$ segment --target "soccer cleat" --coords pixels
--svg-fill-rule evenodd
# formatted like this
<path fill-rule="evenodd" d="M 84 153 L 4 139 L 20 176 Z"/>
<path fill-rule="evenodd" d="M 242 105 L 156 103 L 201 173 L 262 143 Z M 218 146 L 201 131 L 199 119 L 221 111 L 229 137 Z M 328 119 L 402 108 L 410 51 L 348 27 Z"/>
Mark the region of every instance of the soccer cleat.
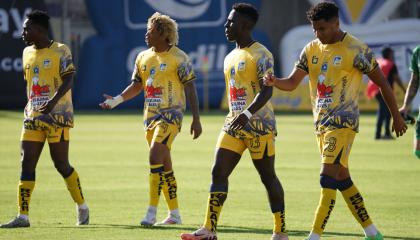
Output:
<path fill-rule="evenodd" d="M 204 227 L 201 228 L 192 233 L 184 233 L 180 236 L 182 240 L 217 240 L 217 238 L 216 233 L 209 230 Z"/>
<path fill-rule="evenodd" d="M 156 225 L 167 225 L 182 224 L 181 217 L 178 215 L 176 215 L 170 214 L 168 217 L 161 222 Z"/>
<path fill-rule="evenodd" d="M 1 228 L 17 228 L 26 227 L 30 227 L 30 223 L 29 220 L 19 217 L 17 217 L 5 224 L 1 224 L 0 227 Z"/>
<path fill-rule="evenodd" d="M 272 234 L 271 240 L 289 240 L 287 235 L 285 234 L 277 233 L 273 233 L 273 236 Z"/>
<path fill-rule="evenodd" d="M 89 208 L 78 208 L 77 222 L 76 225 L 88 225 L 89 223 Z"/>
<path fill-rule="evenodd" d="M 156 224 L 156 218 L 155 216 L 151 217 L 148 213 L 140 223 L 140 225 L 146 227 L 150 227 Z"/>
<path fill-rule="evenodd" d="M 379 230 L 375 236 L 368 236 L 363 239 L 367 240 L 382 240 L 384 239 L 381 233 L 380 234 Z"/>

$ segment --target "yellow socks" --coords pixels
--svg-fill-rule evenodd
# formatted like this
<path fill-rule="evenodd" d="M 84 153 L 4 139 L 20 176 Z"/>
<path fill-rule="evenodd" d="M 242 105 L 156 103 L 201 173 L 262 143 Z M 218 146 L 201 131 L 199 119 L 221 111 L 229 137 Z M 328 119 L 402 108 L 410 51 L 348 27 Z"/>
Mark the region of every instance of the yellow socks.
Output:
<path fill-rule="evenodd" d="M 69 191 L 73 200 L 79 205 L 83 204 L 85 201 L 83 195 L 79 178 L 78 173 L 77 174 L 76 170 L 72 169 L 72 171 L 70 175 L 68 177 L 64 178 L 65 182 L 66 182 L 67 188 Z"/>
<path fill-rule="evenodd" d="M 335 205 L 336 195 L 336 189 L 325 188 L 321 188 L 321 195 L 318 207 L 316 211 L 315 217 L 312 228 L 312 232 L 314 232 L 320 235 L 322 235 L 326 225 L 331 213 L 332 212 Z"/>
<path fill-rule="evenodd" d="M 31 196 L 35 185 L 35 179 L 32 181 L 20 180 L 18 187 L 18 201 L 19 215 L 28 215 Z"/>
<path fill-rule="evenodd" d="M 149 185 L 150 189 L 149 190 L 149 198 L 150 196 L 149 202 L 149 206 L 153 206 L 156 207 L 158 206 L 160 194 L 164 183 L 163 164 L 155 164 L 157 165 L 152 165 L 150 166 Z"/>
<path fill-rule="evenodd" d="M 273 232 L 282 234 L 286 234 L 285 216 L 284 210 L 282 211 L 273 213 L 274 223 L 274 225 Z"/>
<path fill-rule="evenodd" d="M 208 200 L 207 210 L 205 218 L 204 227 L 209 230 L 215 232 L 217 227 L 217 223 L 224 203 L 227 197 L 228 188 L 227 185 L 221 184 L 211 184 L 209 197 Z"/>
<path fill-rule="evenodd" d="M 372 222 L 372 221 L 368 214 L 368 213 L 364 205 L 364 201 L 360 193 L 354 184 L 351 183 L 351 186 L 344 190 L 340 190 L 344 199 L 346 202 L 349 209 L 354 217 L 360 224 L 363 228 L 365 228 L 373 223 Z"/>
<path fill-rule="evenodd" d="M 166 202 L 170 211 L 177 209 L 178 209 L 177 189 L 177 184 L 176 179 L 172 170 L 171 171 L 165 172 L 164 175 L 164 182 L 162 190 L 163 191 Z"/>

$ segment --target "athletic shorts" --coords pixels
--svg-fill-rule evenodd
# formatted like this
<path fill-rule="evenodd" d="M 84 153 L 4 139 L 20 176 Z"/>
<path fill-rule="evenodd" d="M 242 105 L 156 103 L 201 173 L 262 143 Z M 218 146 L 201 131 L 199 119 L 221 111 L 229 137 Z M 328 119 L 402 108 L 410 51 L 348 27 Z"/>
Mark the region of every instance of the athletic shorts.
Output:
<path fill-rule="evenodd" d="M 56 143 L 60 142 L 69 141 L 69 127 L 59 127 L 48 124 L 40 121 L 34 122 L 25 122 L 21 134 L 21 141 L 45 142 L 46 139 L 49 143 Z"/>
<path fill-rule="evenodd" d="M 317 141 L 321 156 L 322 160 L 322 163 L 331 164 L 339 164 L 347 168 L 348 166 L 348 159 L 355 136 L 356 132 L 352 130 L 347 128 L 343 128 L 325 132 L 325 133 L 317 135 Z"/>
<path fill-rule="evenodd" d="M 151 147 L 152 146 L 154 142 L 160 143 L 165 145 L 170 149 L 173 142 L 176 136 L 179 132 L 179 127 L 174 124 L 167 123 L 163 121 L 161 121 L 155 125 L 152 129 L 148 129 L 145 134 L 149 147 Z"/>
<path fill-rule="evenodd" d="M 245 149 L 249 148 L 248 149 L 252 159 L 257 160 L 262 159 L 267 156 L 271 156 L 275 155 L 275 138 L 273 134 L 268 134 L 252 138 L 246 138 L 244 139 L 236 138 L 221 130 L 216 147 L 217 148 L 221 148 L 229 150 L 242 155 Z"/>

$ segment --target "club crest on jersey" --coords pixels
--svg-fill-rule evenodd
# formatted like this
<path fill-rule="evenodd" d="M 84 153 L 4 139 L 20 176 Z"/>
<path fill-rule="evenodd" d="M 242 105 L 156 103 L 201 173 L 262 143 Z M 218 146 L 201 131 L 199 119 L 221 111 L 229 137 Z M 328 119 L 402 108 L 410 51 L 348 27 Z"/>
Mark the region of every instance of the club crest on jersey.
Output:
<path fill-rule="evenodd" d="M 161 63 L 160 66 L 160 71 L 165 71 L 167 67 L 168 66 L 164 63 Z"/>
<path fill-rule="evenodd" d="M 317 64 L 318 62 L 318 57 L 314 56 L 312 58 L 312 64 Z"/>
<path fill-rule="evenodd" d="M 321 67 L 321 72 L 326 72 L 328 69 L 328 64 L 325 62 L 324 62 Z"/>
<path fill-rule="evenodd" d="M 43 68 L 47 69 L 51 68 L 51 60 L 49 59 L 45 59 L 43 62 Z"/>
<path fill-rule="evenodd" d="M 342 57 L 340 56 L 335 56 L 333 60 L 333 65 L 338 66 L 340 66 L 342 61 Z"/>
<path fill-rule="evenodd" d="M 39 67 L 37 66 L 36 65 L 33 69 L 33 73 L 35 74 L 39 74 Z"/>
<path fill-rule="evenodd" d="M 240 61 L 238 65 L 238 71 L 241 71 L 245 70 L 245 61 Z"/>

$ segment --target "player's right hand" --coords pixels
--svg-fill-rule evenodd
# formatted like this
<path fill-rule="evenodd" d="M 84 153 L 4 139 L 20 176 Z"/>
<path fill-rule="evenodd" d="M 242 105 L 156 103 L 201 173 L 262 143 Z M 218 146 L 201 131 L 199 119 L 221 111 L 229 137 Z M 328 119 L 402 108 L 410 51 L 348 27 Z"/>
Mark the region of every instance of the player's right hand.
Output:
<path fill-rule="evenodd" d="M 272 86 L 274 85 L 275 77 L 272 73 L 268 73 L 270 74 L 266 74 L 263 79 L 263 84 L 267 86 Z"/>
<path fill-rule="evenodd" d="M 404 121 L 403 117 L 399 114 L 395 117 L 393 117 L 393 120 L 392 131 L 395 132 L 396 136 L 399 137 L 403 135 L 406 131 L 407 130 L 407 126 Z"/>
<path fill-rule="evenodd" d="M 113 97 L 109 95 L 105 94 L 103 94 L 103 97 L 107 99 L 103 102 L 99 104 L 100 107 L 104 109 L 112 109 L 116 107 L 118 105 L 124 101 L 124 100 L 121 95 L 119 95 L 115 97 Z"/>

